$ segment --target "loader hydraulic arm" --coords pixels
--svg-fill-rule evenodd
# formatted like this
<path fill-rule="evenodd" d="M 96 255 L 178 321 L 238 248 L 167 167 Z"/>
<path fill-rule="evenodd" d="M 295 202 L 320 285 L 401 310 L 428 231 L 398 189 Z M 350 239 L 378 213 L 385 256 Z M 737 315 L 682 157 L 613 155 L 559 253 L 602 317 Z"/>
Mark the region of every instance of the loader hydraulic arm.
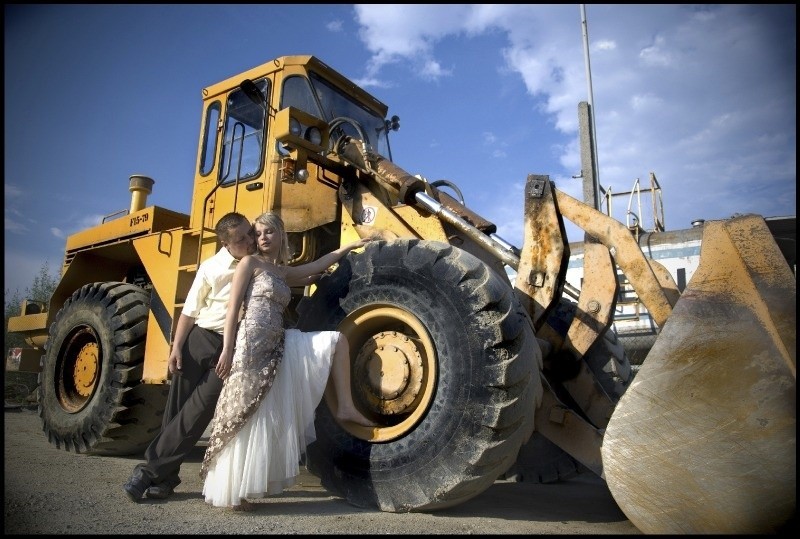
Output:
<path fill-rule="evenodd" d="M 432 188 L 425 180 L 411 175 L 386 158 L 372 152 L 361 140 L 350 139 L 341 144 L 340 156 L 364 172 L 368 173 L 383 187 L 396 195 L 398 202 L 422 209 L 436 216 L 441 220 L 451 225 L 507 265 L 516 269 L 519 263 L 519 258 L 507 244 L 487 234 L 446 205 L 436 200 L 431 194 Z M 464 208 L 464 213 L 470 215 L 474 221 L 483 219 Z M 447 197 L 451 205 L 458 206 L 457 202 Z"/>
<path fill-rule="evenodd" d="M 412 175 L 374 151 L 364 140 L 345 136 L 329 145 L 332 158 L 310 153 L 308 159 L 339 162 L 353 167 L 376 182 L 395 203 L 415 207 L 437 217 L 501 262 L 517 271 L 515 287 L 518 298 L 530 316 L 536 330 L 542 330 L 549 312 L 566 287 L 566 269 L 569 256 L 563 217 L 567 217 L 595 239 L 587 243 L 586 256 L 593 271 L 586 273 L 583 292 L 578 293 L 579 309 L 566 337 L 554 334 L 545 327 L 543 337 L 557 349 L 565 347 L 576 357 L 582 357 L 595 340 L 608 328 L 615 305 L 617 289 L 615 260 L 630 281 L 659 326 L 666 320 L 678 296 L 677 287 L 667 271 L 657 263 L 647 260 L 628 230 L 619 222 L 557 190 L 547 176 L 529 175 L 526 187 L 525 214 L 525 233 L 522 251 L 490 233 L 494 226 L 449 197 L 437 201 L 433 187 L 422 178 Z M 600 397 L 604 404 L 596 407 L 595 424 L 604 425 L 610 412 L 605 398 Z M 589 378 L 583 383 L 591 385 Z"/>
<path fill-rule="evenodd" d="M 608 216 L 556 189 L 546 176 L 529 175 L 526 191 L 526 233 L 522 255 L 518 256 L 508 245 L 485 233 L 431 196 L 429 184 L 417 177 L 411 175 L 390 161 L 375 153 L 361 140 L 349 138 L 337 144 L 338 155 L 347 162 L 373 177 L 382 186 L 396 195 L 398 202 L 419 207 L 437 216 L 466 235 L 505 264 L 515 269 L 518 273 L 516 285 L 537 329 L 543 324 L 544 316 L 564 287 L 567 257 L 563 216 L 579 226 L 605 246 L 630 281 L 658 325 L 662 325 L 668 317 L 677 298 L 677 287 L 667 271 L 647 259 L 625 226 Z M 601 303 L 594 299 L 589 311 L 602 323 L 593 333 L 601 332 L 607 325 L 614 307 L 613 298 L 607 298 L 608 294 L 602 294 L 605 300 Z M 611 271 L 611 280 L 616 281 L 616 271 Z M 608 275 L 603 275 L 597 282 L 604 282 Z M 599 257 L 608 256 L 601 252 Z"/>
<path fill-rule="evenodd" d="M 657 324 L 661 325 L 666 321 L 677 298 L 677 287 L 667 271 L 658 264 L 648 261 L 628 229 L 616 220 L 562 192 L 554 187 L 546 176 L 529 175 L 526 189 L 525 233 L 521 265 L 518 269 L 517 288 L 527 295 L 534 323 L 538 327 L 560 284 L 564 282 L 562 272 L 564 259 L 569 256 L 563 254 L 563 216 L 568 219 L 588 233 L 594 240 L 586 243 L 588 256 L 589 246 L 598 242 L 604 246 L 629 280 Z M 592 312 L 599 312 L 603 306 L 610 313 L 615 305 L 593 305 Z M 615 270 L 610 277 L 616 281 Z"/>
<path fill-rule="evenodd" d="M 677 297 L 669 297 L 630 231 L 620 222 L 554 188 L 557 204 L 562 214 L 606 246 L 618 265 L 632 284 L 642 302 L 658 325 L 662 326 L 669 316 Z M 668 289 L 678 289 L 672 282 Z"/>

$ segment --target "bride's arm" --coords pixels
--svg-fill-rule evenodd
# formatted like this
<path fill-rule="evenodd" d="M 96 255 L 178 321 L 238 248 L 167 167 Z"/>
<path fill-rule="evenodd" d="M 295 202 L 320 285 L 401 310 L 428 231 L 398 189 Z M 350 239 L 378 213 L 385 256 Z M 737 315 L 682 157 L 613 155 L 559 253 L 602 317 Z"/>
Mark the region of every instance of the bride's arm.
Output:
<path fill-rule="evenodd" d="M 255 271 L 255 259 L 248 254 L 240 261 L 235 270 L 232 281 L 230 297 L 228 302 L 223 332 L 223 349 L 214 370 L 223 381 L 228 375 L 232 366 L 233 355 L 236 338 L 238 320 L 246 289 Z"/>
<path fill-rule="evenodd" d="M 324 271 L 332 265 L 337 262 L 352 250 L 363 246 L 371 240 L 370 238 L 363 238 L 359 240 L 341 247 L 311 262 L 296 266 L 289 266 L 285 268 L 285 281 L 291 286 L 301 286 L 306 283 L 310 284 L 316 280 Z"/>

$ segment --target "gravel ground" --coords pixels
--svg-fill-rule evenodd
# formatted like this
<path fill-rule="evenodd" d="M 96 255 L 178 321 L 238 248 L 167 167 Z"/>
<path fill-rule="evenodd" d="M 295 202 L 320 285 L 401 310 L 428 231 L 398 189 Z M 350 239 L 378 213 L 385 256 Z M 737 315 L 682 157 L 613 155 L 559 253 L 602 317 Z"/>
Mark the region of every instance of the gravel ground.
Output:
<path fill-rule="evenodd" d="M 4 416 L 5 472 L 4 534 L 326 534 L 641 534 L 617 506 L 604 482 L 592 474 L 584 473 L 571 480 L 553 484 L 499 481 L 482 494 L 454 508 L 432 513 L 387 513 L 357 508 L 322 488 L 316 477 L 303 470 L 296 485 L 280 496 L 255 500 L 255 511 L 243 514 L 209 506 L 202 500 L 199 473 L 204 447 L 199 445 L 181 470 L 183 482 L 169 500 L 148 500 L 136 505 L 127 499 L 121 487 L 139 458 L 85 456 L 57 449 L 46 441 L 34 406 L 30 404 L 9 404 L 7 399 Z"/>

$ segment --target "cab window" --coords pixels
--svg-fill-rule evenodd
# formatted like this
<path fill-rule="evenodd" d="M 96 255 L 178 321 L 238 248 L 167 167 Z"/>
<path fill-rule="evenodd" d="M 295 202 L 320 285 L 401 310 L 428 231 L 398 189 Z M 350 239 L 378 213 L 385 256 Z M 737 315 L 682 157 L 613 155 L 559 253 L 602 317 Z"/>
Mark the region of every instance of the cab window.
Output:
<path fill-rule="evenodd" d="M 211 103 L 207 109 L 203 127 L 203 135 L 200 160 L 200 173 L 203 177 L 207 175 L 213 170 L 216 156 L 217 138 L 218 133 L 217 126 L 219 121 L 221 109 L 221 104 L 219 101 Z"/>
<path fill-rule="evenodd" d="M 227 102 L 220 171 L 220 183 L 227 184 L 250 179 L 259 176 L 263 168 L 264 154 L 264 143 L 266 136 L 266 107 L 254 102 L 242 90 L 238 89 L 230 93 Z M 254 82 L 264 96 L 269 96 L 269 83 L 265 78 Z"/>

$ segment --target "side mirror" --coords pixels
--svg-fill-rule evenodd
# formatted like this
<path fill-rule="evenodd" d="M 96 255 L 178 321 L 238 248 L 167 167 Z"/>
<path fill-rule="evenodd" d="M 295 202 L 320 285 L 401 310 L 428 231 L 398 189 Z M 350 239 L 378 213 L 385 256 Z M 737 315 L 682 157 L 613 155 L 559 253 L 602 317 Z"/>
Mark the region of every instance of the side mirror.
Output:
<path fill-rule="evenodd" d="M 254 103 L 266 109 L 266 98 L 253 81 L 249 79 L 245 79 L 239 85 L 244 94 Z"/>

